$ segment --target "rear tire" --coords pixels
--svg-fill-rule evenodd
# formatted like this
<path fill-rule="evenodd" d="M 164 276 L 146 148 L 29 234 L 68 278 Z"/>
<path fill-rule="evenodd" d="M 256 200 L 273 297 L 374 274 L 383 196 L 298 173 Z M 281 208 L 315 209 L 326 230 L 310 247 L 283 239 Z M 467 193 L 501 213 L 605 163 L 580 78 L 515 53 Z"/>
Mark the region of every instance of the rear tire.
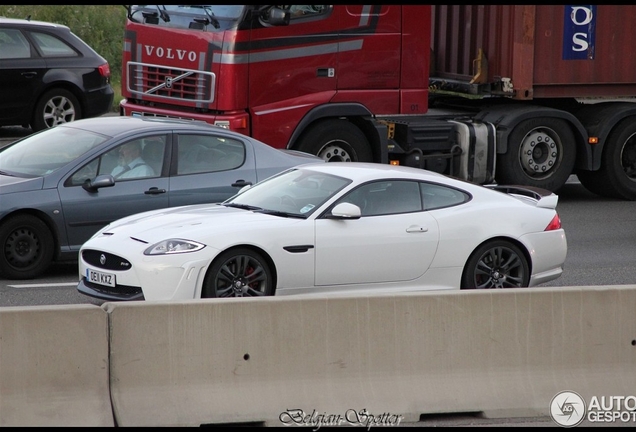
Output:
<path fill-rule="evenodd" d="M 318 156 L 328 162 L 340 162 L 344 161 L 365 162 L 373 162 L 373 156 L 369 142 L 364 134 L 358 127 L 346 120 L 326 120 L 315 124 L 306 130 L 299 142 L 298 150 Z"/>
<path fill-rule="evenodd" d="M 530 278 L 530 272 L 528 262 L 521 249 L 511 242 L 504 240 L 494 240 L 480 246 L 470 255 L 463 272 L 461 282 L 461 289 L 519 288 L 528 286 Z"/>
<path fill-rule="evenodd" d="M 508 139 L 508 149 L 506 153 L 498 156 L 496 174 L 496 179 L 499 184 L 513 184 L 539 187 L 555 192 L 564 184 L 572 173 L 576 157 L 576 148 L 575 137 L 568 124 L 564 120 L 553 118 L 535 118 L 521 121 L 513 130 Z"/>
<path fill-rule="evenodd" d="M 273 277 L 269 265 L 262 255 L 257 252 L 247 248 L 238 248 L 223 252 L 214 260 L 207 273 L 202 288 L 202 298 L 249 297 L 270 296 L 274 294 Z"/>
<path fill-rule="evenodd" d="M 36 106 L 32 124 L 32 128 L 34 132 L 53 127 L 57 125 L 81 119 L 82 115 L 81 108 L 78 99 L 69 91 L 61 88 L 57 88 L 48 91 L 42 95 Z"/>
<path fill-rule="evenodd" d="M 36 278 L 47 270 L 52 262 L 54 255 L 54 241 L 53 236 L 46 224 L 35 216 L 27 215 L 18 215 L 5 220 L 0 226 L 0 245 L 2 249 L 0 256 L 0 274 L 9 279 L 23 280 Z"/>
<path fill-rule="evenodd" d="M 594 193 L 601 196 L 632 201 L 636 200 L 636 118 L 632 117 L 621 121 L 610 134 L 604 146 L 601 158 L 601 168 L 597 171 L 585 171 L 578 173 L 578 177 L 585 188 Z"/>

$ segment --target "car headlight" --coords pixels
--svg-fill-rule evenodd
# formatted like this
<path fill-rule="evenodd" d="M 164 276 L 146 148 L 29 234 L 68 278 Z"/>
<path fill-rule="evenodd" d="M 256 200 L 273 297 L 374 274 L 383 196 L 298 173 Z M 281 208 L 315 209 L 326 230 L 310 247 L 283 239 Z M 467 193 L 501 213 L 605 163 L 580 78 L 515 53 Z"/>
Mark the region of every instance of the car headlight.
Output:
<path fill-rule="evenodd" d="M 179 239 L 167 239 L 155 244 L 144 251 L 144 255 L 156 255 L 173 254 L 194 252 L 203 249 L 205 245 L 194 241 Z"/>

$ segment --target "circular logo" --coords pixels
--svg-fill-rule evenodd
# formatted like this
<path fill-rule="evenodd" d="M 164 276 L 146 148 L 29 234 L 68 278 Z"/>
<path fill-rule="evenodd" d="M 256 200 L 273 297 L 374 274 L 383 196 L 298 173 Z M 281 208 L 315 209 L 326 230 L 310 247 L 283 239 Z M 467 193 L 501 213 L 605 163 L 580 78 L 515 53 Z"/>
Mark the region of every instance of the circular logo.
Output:
<path fill-rule="evenodd" d="M 578 393 L 570 391 L 563 391 L 554 396 L 550 404 L 550 414 L 552 418 L 558 425 L 566 427 L 571 427 L 579 425 L 584 420 L 586 411 L 586 403 Z"/>

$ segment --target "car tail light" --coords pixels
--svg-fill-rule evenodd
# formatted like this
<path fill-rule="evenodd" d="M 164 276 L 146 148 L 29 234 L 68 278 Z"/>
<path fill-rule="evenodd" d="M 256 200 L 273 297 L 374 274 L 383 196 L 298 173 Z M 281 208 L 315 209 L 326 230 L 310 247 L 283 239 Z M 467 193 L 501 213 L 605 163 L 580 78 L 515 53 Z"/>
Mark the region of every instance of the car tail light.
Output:
<path fill-rule="evenodd" d="M 107 62 L 106 64 L 100 65 L 98 68 L 100 75 L 104 77 L 109 78 L 111 74 L 109 65 Z"/>
<path fill-rule="evenodd" d="M 545 229 L 545 231 L 548 231 L 557 230 L 561 228 L 561 222 L 560 218 L 558 214 L 555 214 L 555 215 L 551 221 Z"/>

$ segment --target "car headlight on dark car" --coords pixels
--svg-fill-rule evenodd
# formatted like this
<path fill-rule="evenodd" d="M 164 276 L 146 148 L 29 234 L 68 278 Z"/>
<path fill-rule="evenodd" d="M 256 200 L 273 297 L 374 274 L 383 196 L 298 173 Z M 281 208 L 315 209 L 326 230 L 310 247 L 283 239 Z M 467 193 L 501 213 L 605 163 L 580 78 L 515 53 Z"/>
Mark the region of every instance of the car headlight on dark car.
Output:
<path fill-rule="evenodd" d="M 194 241 L 181 239 L 167 239 L 155 244 L 144 251 L 144 255 L 158 255 L 173 254 L 194 252 L 203 249 L 206 245 Z"/>

